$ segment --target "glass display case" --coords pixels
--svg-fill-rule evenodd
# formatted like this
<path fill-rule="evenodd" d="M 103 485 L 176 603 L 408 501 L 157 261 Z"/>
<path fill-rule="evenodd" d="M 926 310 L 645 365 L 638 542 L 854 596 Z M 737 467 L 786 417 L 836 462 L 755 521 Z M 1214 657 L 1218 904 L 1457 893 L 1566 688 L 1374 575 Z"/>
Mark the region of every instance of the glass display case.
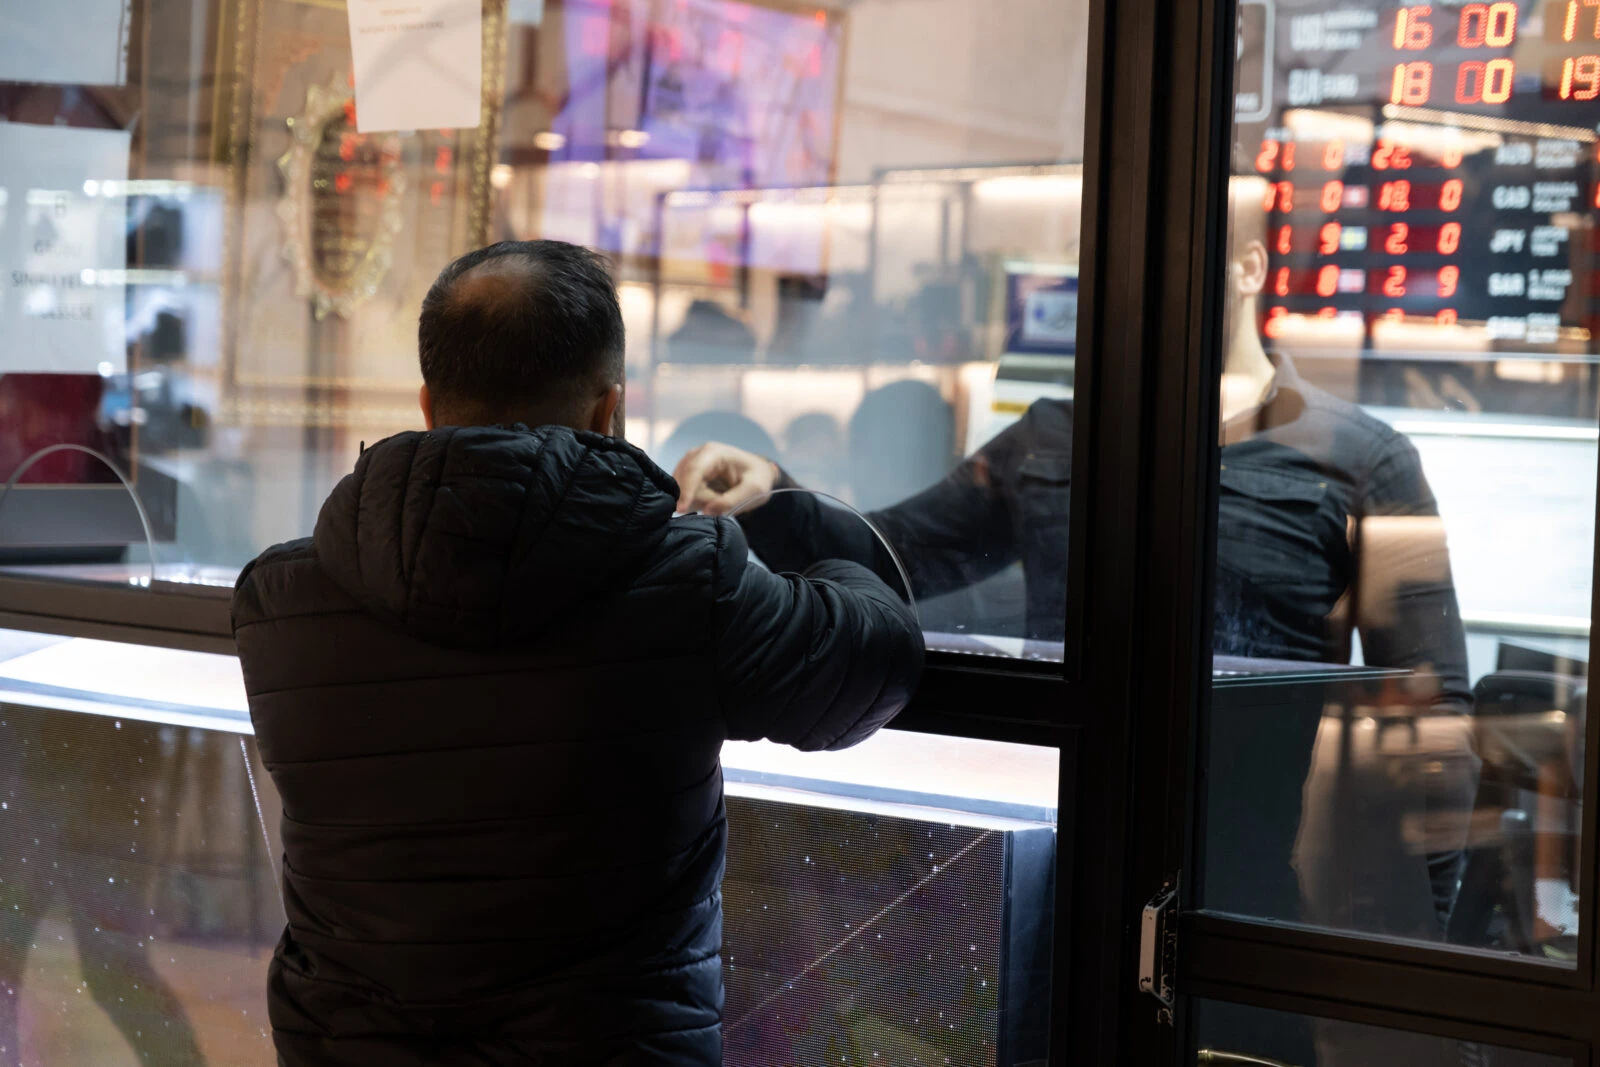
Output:
<path fill-rule="evenodd" d="M 4 959 L 0 1044 L 22 1049 L 26 1062 L 257 1063 L 273 1058 L 266 1013 L 266 968 L 285 917 L 277 888 L 279 800 L 254 745 L 242 677 L 232 656 L 0 630 L 0 729 L 6 752 L 0 806 L 0 958 Z M 729 743 L 722 754 L 731 842 L 723 883 L 726 1063 L 914 1061 L 1009 1065 L 1044 1063 L 1048 1048 L 1060 760 L 1056 748 L 888 731 L 853 749 L 815 755 L 768 743 Z"/>

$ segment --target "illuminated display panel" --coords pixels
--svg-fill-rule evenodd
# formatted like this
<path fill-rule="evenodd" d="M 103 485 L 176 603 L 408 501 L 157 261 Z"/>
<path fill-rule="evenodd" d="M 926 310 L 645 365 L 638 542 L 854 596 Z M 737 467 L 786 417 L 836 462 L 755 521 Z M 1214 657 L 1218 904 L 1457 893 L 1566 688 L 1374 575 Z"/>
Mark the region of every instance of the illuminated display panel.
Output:
<path fill-rule="evenodd" d="M 1593 360 L 1600 303 L 1600 240 L 1594 222 L 1600 210 L 1600 0 L 1436 4 L 1244 2 L 1240 7 L 1236 172 L 1261 176 L 1271 263 L 1262 308 L 1267 339 L 1301 348 L 1321 337 L 1359 338 L 1366 355 L 1408 359 Z"/>

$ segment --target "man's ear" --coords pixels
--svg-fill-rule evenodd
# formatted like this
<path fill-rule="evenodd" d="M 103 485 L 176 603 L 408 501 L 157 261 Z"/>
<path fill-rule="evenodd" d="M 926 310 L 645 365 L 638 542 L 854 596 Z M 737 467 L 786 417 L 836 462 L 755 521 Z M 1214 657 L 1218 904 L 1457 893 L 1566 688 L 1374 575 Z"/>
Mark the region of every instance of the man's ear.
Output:
<path fill-rule="evenodd" d="M 1245 245 L 1236 259 L 1237 283 L 1241 295 L 1252 296 L 1260 294 L 1266 285 L 1269 261 L 1267 251 L 1263 243 L 1257 240 L 1252 240 Z"/>
<path fill-rule="evenodd" d="M 433 399 L 427 385 L 423 384 L 420 388 L 418 399 L 426 429 L 430 431 L 435 428 L 436 420 L 435 420 Z"/>
<path fill-rule="evenodd" d="M 614 384 L 598 397 L 591 414 L 590 422 L 586 429 L 598 434 L 609 436 L 619 436 L 621 428 L 616 417 L 623 399 L 624 389 L 623 384 Z"/>

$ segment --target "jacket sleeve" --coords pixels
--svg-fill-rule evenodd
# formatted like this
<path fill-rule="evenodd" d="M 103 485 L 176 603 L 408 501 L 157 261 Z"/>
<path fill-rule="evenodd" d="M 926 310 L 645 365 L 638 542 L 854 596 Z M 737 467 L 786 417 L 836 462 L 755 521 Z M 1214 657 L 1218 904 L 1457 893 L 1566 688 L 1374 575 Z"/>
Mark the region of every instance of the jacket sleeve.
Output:
<path fill-rule="evenodd" d="M 714 681 L 731 740 L 767 739 L 808 751 L 847 748 L 867 738 L 906 706 L 921 675 L 924 655 L 923 637 L 912 611 L 884 582 L 864 567 L 835 559 L 817 563 L 802 574 L 775 574 L 750 563 L 745 539 L 736 521 L 718 518 L 713 639 Z"/>

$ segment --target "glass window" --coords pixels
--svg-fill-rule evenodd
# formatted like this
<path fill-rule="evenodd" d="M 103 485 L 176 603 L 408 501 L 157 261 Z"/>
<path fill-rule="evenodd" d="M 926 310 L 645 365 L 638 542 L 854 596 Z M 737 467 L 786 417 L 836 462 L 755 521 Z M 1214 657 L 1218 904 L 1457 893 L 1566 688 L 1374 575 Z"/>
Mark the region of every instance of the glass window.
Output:
<path fill-rule="evenodd" d="M 1462 1064 L 1492 1064 L 1498 1067 L 1568 1067 L 1575 1061 L 1569 1056 L 1527 1051 L 1476 1041 L 1456 1039 L 1198 998 L 1193 1005 L 1191 1062 L 1200 1067 L 1345 1067 L 1362 1064 L 1406 1064 L 1418 1067 L 1457 1067 Z"/>
<path fill-rule="evenodd" d="M 268 1063 L 273 1057 L 265 1009 L 267 965 L 285 919 L 277 888 L 280 801 L 254 747 L 238 662 L 230 657 L 0 630 L 0 1043 L 12 1063 Z M 809 754 L 767 743 L 729 743 L 722 754 L 730 841 L 722 892 L 726 1063 L 759 1067 L 782 1063 L 1042 1065 L 1048 1054 L 1060 753 L 1052 748 L 885 731 L 853 749 Z"/>
<path fill-rule="evenodd" d="M 756 476 L 824 491 L 871 512 L 905 561 L 936 647 L 1058 659 L 1062 632 L 1076 312 L 1087 4 L 1024 0 L 1000 17 L 982 0 L 801 5 L 784 0 L 551 0 L 484 7 L 484 107 L 478 127 L 361 133 L 342 4 L 93 0 L 81 25 L 35 5 L 7 10 L 0 61 L 0 242 L 7 272 L 0 317 L 0 475 L 21 482 L 0 508 L 0 565 L 68 578 L 140 583 L 176 581 L 224 586 L 265 545 L 307 534 L 331 485 L 350 468 L 362 444 L 417 425 L 415 322 L 420 299 L 442 265 L 469 248 L 500 239 L 560 238 L 600 248 L 612 256 L 628 329 L 627 435 L 669 470 L 710 441 L 762 458 Z M 793 563 L 841 551 L 825 516 L 808 524 L 810 497 L 788 497 L 744 514 L 757 554 Z M 113 466 L 136 486 L 150 532 L 121 492 Z"/>
<path fill-rule="evenodd" d="M 1600 187 L 1594 110 L 1600 29 L 1592 3 L 1283 5 L 1240 3 L 1221 398 L 1212 710 L 1204 730 L 1205 811 L 1201 904 L 1219 912 L 1524 954 L 1571 964 L 1578 930 L 1579 836 L 1595 511 Z"/>

